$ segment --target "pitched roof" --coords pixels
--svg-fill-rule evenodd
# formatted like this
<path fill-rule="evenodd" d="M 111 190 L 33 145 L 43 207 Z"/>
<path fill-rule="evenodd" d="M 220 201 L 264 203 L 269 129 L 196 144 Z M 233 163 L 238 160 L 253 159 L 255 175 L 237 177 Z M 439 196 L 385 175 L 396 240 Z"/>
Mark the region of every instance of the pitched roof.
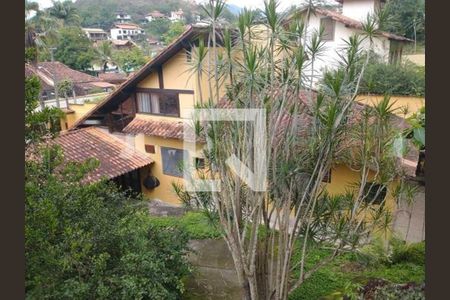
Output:
<path fill-rule="evenodd" d="M 122 131 L 125 133 L 134 134 L 144 134 L 148 136 L 155 136 L 167 138 L 179 139 L 183 139 L 183 121 L 173 122 L 157 120 L 142 119 L 136 116 Z"/>
<path fill-rule="evenodd" d="M 64 153 L 64 160 L 69 161 L 81 162 L 91 158 L 95 158 L 100 162 L 99 166 L 84 178 L 84 182 L 90 183 L 98 181 L 104 178 L 111 179 L 153 163 L 153 160 L 144 154 L 137 151 L 129 144 L 114 136 L 94 127 L 90 127 L 64 133 L 55 139 L 55 143 L 61 146 Z"/>
<path fill-rule="evenodd" d="M 99 28 L 82 28 L 83 31 L 91 33 L 102 33 L 106 34 L 106 33 L 103 29 Z"/>
<path fill-rule="evenodd" d="M 117 23 L 114 25 L 116 28 L 123 29 L 140 29 L 142 28 L 138 26 L 138 25 L 130 23 Z"/>
<path fill-rule="evenodd" d="M 136 46 L 136 45 L 133 41 L 126 39 L 128 40 L 122 40 L 112 39 L 111 42 L 114 46 L 122 46 L 129 45 Z"/>
<path fill-rule="evenodd" d="M 52 62 L 39 62 L 37 65 L 37 72 L 44 77 L 49 78 L 52 82 L 56 79 L 57 81 L 64 80 L 69 80 L 75 83 L 82 83 L 95 82 L 102 81 L 98 79 L 100 78 L 72 69 L 63 63 L 56 61 Z"/>
<path fill-rule="evenodd" d="M 126 74 L 120 73 L 99 73 L 98 75 L 101 80 L 108 82 L 118 84 L 116 83 L 121 83 L 125 81 L 127 77 Z"/>
<path fill-rule="evenodd" d="M 362 23 L 359 21 L 343 15 L 340 13 L 335 11 L 322 8 L 316 8 L 315 7 L 314 12 L 331 18 L 337 22 L 341 23 L 348 27 L 360 30 L 362 30 Z M 401 36 L 391 33 L 383 31 L 379 31 L 379 33 L 378 34 L 391 40 L 403 41 L 408 42 L 412 42 L 412 40 L 405 37 Z M 300 13 L 304 11 L 303 9 Z"/>
<path fill-rule="evenodd" d="M 189 25 L 185 31 L 176 39 L 160 52 L 155 57 L 145 64 L 142 68 L 131 75 L 114 91 L 97 104 L 95 108 L 74 123 L 71 129 L 75 129 L 82 124 L 97 111 L 114 107 L 118 107 L 121 101 L 125 101 L 128 96 L 126 92 L 132 88 L 154 71 L 160 66 L 185 47 L 186 43 L 201 34 L 207 32 L 207 27 L 199 25 Z"/>
<path fill-rule="evenodd" d="M 155 10 L 151 12 L 146 15 L 147 16 L 151 16 L 156 18 L 160 17 L 158 18 L 161 18 L 165 17 L 165 15 L 159 11 Z"/>

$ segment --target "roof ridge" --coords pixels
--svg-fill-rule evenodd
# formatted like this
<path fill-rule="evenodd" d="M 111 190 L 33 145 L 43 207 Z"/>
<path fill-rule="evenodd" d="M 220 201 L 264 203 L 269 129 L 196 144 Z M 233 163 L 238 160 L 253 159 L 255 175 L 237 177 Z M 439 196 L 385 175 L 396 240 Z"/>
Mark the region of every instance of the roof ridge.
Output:
<path fill-rule="evenodd" d="M 155 63 L 159 59 L 166 53 L 170 50 L 178 43 L 188 36 L 188 34 L 192 32 L 194 27 L 189 24 L 185 31 L 176 39 L 164 48 L 164 50 L 160 52 L 136 72 L 131 76 L 130 76 L 119 86 L 111 93 L 101 101 L 89 112 L 75 122 L 69 130 L 72 130 L 84 122 L 88 118 L 91 116 L 94 111 L 107 103 L 115 96 L 122 93 L 123 89 L 135 79 L 143 73 Z"/>

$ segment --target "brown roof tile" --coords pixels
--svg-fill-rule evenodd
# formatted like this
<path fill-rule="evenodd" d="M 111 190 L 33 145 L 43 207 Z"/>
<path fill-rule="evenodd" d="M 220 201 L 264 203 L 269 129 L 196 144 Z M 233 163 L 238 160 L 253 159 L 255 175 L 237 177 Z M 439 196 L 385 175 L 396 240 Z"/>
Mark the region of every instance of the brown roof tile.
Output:
<path fill-rule="evenodd" d="M 131 134 L 144 134 L 150 136 L 155 136 L 167 138 L 179 139 L 183 139 L 183 122 L 174 122 L 150 120 L 146 120 L 138 118 L 134 118 L 123 130 L 123 132 Z"/>
<path fill-rule="evenodd" d="M 353 28 L 361 30 L 362 28 L 362 23 L 359 21 L 343 15 L 341 13 L 334 11 L 326 9 L 320 8 L 315 8 L 315 12 L 322 15 L 327 16 L 340 23 L 342 23 L 347 26 L 351 28 Z M 412 42 L 412 40 L 402 36 L 396 35 L 392 33 L 381 31 L 380 30 L 379 35 L 383 36 L 389 39 L 401 41 L 405 41 Z"/>
<path fill-rule="evenodd" d="M 96 158 L 100 164 L 98 168 L 88 174 L 84 180 L 86 182 L 96 182 L 103 178 L 111 179 L 134 170 L 153 163 L 153 160 L 144 154 L 136 151 L 133 147 L 120 139 L 97 128 L 93 127 L 90 127 L 64 133 L 55 139 L 55 143 L 61 146 L 64 153 L 65 161 L 71 161 L 82 162 L 89 158 Z"/>

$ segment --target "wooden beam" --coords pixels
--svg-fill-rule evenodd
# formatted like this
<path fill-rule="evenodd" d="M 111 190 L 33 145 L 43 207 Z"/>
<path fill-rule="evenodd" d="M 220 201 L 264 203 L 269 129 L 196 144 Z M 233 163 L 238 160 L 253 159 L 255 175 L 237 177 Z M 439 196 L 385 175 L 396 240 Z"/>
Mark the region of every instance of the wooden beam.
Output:
<path fill-rule="evenodd" d="M 163 70 L 161 65 L 159 66 L 158 67 L 158 77 L 159 87 L 160 89 L 164 89 L 163 71 Z"/>
<path fill-rule="evenodd" d="M 166 94 L 170 93 L 185 94 L 194 94 L 194 91 L 192 90 L 173 89 L 164 89 L 146 88 L 136 88 L 136 92 L 142 92 L 157 93 Z"/>

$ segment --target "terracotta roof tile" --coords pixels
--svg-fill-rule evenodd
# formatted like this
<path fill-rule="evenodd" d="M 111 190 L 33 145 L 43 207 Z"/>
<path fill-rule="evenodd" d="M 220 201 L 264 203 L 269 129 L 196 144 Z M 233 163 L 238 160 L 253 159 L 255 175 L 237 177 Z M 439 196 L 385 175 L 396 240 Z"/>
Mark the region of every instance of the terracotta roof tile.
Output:
<path fill-rule="evenodd" d="M 120 139 L 97 128 L 93 127 L 89 127 L 62 134 L 55 139 L 55 143 L 61 146 L 64 153 L 65 161 L 71 161 L 82 162 L 89 158 L 94 158 L 98 159 L 100 164 L 98 168 L 88 174 L 84 180 L 86 182 L 96 182 L 103 178 L 111 179 L 134 170 L 153 163 L 153 160 L 144 154 L 136 151 L 133 147 Z"/>
<path fill-rule="evenodd" d="M 359 21 L 343 15 L 341 13 L 334 11 L 326 9 L 320 8 L 316 8 L 315 11 L 317 13 L 326 16 L 331 17 L 332 19 L 349 27 L 361 30 L 362 28 L 362 23 Z M 395 40 L 412 42 L 412 40 L 402 36 L 396 35 L 392 33 L 381 31 L 380 30 L 379 35 L 383 36 L 389 39 Z"/>
<path fill-rule="evenodd" d="M 146 120 L 138 118 L 134 118 L 123 130 L 123 132 L 131 134 L 144 134 L 150 136 L 155 136 L 167 138 L 179 139 L 183 139 L 183 122 L 170 122 L 166 121 Z"/>

